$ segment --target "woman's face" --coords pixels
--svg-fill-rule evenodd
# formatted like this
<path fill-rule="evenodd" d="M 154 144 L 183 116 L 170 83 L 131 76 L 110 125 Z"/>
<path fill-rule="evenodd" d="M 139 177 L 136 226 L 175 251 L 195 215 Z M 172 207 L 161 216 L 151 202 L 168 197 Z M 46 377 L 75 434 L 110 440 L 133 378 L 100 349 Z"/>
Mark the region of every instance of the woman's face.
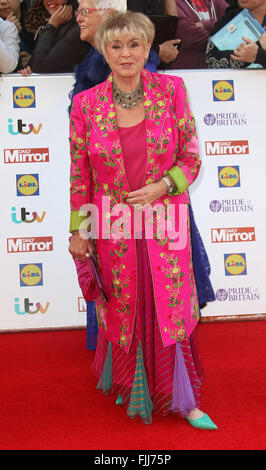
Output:
<path fill-rule="evenodd" d="M 134 79 L 134 77 L 138 77 L 144 65 L 149 53 L 149 47 L 146 47 L 140 35 L 124 33 L 119 36 L 108 43 L 106 47 L 106 53 L 105 58 L 114 74 L 114 76 L 120 79 Z"/>
<path fill-rule="evenodd" d="M 67 0 L 43 0 L 43 4 L 46 9 L 51 16 L 61 5 L 68 3 L 65 1 Z"/>
<path fill-rule="evenodd" d="M 78 24 L 80 28 L 80 39 L 89 43 L 93 43 L 95 34 L 99 26 L 105 18 L 105 15 L 101 15 L 90 0 L 81 0 L 79 3 L 78 12 L 79 12 L 76 18 Z"/>
<path fill-rule="evenodd" d="M 22 0 L 0 0 L 0 17 L 4 19 L 8 18 L 7 17 L 10 13 L 14 13 L 16 15 L 18 14 L 21 4 Z"/>

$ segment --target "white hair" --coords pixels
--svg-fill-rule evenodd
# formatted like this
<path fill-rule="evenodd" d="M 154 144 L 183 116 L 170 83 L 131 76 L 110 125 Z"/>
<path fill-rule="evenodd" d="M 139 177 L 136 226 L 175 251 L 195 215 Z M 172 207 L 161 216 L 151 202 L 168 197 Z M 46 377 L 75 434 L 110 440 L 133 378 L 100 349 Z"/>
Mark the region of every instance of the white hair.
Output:
<path fill-rule="evenodd" d="M 100 10 L 104 10 L 110 8 L 118 11 L 125 12 L 127 11 L 127 0 L 92 0 L 96 8 Z"/>

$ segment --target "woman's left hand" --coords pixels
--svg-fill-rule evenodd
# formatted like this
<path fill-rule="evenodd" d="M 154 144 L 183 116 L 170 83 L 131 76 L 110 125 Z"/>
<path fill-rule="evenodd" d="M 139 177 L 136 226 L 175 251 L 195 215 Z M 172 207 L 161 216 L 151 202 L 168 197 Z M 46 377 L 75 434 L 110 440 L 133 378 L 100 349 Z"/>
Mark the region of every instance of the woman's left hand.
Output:
<path fill-rule="evenodd" d="M 250 39 L 244 37 L 242 38 L 245 42 L 246 43 L 241 43 L 234 51 L 234 53 L 230 55 L 234 60 L 246 62 L 251 63 L 255 62 L 258 50 L 258 45 Z"/>
<path fill-rule="evenodd" d="M 127 202 L 132 205 L 135 205 L 141 209 L 146 207 L 161 197 L 166 194 L 166 190 L 167 188 L 166 183 L 161 179 L 159 182 L 146 185 L 138 190 L 130 192 L 128 194 Z"/>

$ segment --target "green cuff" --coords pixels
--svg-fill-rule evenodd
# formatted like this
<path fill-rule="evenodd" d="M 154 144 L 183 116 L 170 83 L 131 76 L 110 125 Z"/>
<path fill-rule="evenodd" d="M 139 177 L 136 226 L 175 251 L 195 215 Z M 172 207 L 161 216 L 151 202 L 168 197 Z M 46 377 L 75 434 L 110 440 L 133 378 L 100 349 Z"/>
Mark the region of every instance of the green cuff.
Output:
<path fill-rule="evenodd" d="M 173 166 L 168 172 L 168 173 L 173 179 L 176 185 L 177 189 L 172 195 L 176 195 L 180 194 L 184 192 L 188 189 L 189 185 L 189 184 L 186 177 L 181 169 L 177 166 Z"/>
<path fill-rule="evenodd" d="M 82 222 L 87 218 L 87 215 L 83 216 L 82 217 L 79 213 L 79 211 L 72 211 L 70 215 L 70 222 L 69 231 L 71 232 L 75 230 L 79 230 Z"/>

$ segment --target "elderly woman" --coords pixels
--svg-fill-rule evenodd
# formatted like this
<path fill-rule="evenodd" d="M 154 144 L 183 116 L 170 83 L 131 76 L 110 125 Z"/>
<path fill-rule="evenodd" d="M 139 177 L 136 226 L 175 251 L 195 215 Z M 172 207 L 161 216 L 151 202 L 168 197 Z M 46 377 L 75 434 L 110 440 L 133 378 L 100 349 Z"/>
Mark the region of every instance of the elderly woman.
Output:
<path fill-rule="evenodd" d="M 70 120 L 71 171 L 71 207 L 70 230 L 72 234 L 69 249 L 73 257 L 85 262 L 95 248 L 101 273 L 109 301 L 100 294 L 96 301 L 99 332 L 94 367 L 99 380 L 97 388 L 118 394 L 117 404 L 125 403 L 129 417 L 139 416 L 146 422 L 151 422 L 152 413 L 166 414 L 172 411 L 180 413 L 194 427 L 208 429 L 217 428 L 208 416 L 199 409 L 200 394 L 199 359 L 195 345 L 195 330 L 199 317 L 199 308 L 191 257 L 190 227 L 187 207 L 189 203 L 187 189 L 197 177 L 200 167 L 195 126 L 182 79 L 148 72 L 144 68 L 154 36 L 154 26 L 147 17 L 139 13 L 112 13 L 100 26 L 95 37 L 95 45 L 104 56 L 112 72 L 106 81 L 74 96 Z M 93 239 L 92 244 L 86 235 L 89 223 Z"/>
<path fill-rule="evenodd" d="M 243 42 L 238 45 L 235 50 L 219 50 L 209 39 L 206 51 L 206 61 L 209 68 L 246 68 L 253 64 L 259 64 L 261 67 L 266 68 L 266 31 L 256 43 L 248 38 L 243 37 Z M 246 7 L 261 25 L 266 28 L 266 0 L 229 0 L 230 5 L 227 9 L 223 17 L 216 24 L 210 35 L 214 34 L 230 21 Z"/>

